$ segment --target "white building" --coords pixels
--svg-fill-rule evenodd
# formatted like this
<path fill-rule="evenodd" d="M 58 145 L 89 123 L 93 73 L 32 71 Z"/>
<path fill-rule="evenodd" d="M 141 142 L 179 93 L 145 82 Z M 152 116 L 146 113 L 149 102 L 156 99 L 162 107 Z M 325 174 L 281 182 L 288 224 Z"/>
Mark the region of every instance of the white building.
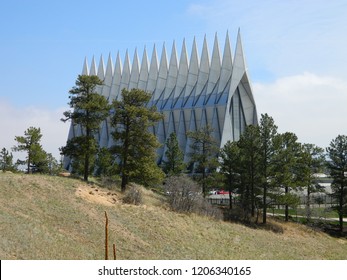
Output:
<path fill-rule="evenodd" d="M 169 59 L 164 44 L 160 60 L 154 45 L 150 61 L 145 48 L 140 62 L 136 49 L 131 63 L 127 51 L 123 63 L 117 54 L 115 65 L 110 55 L 105 68 L 102 56 L 97 67 L 94 57 L 89 68 L 86 58 L 83 66 L 82 75 L 97 75 L 105 84 L 98 88 L 98 92 L 107 98 L 111 102 L 115 99 L 119 99 L 123 88 L 129 89 L 138 88 L 151 93 L 152 98 L 148 105 L 156 105 L 157 109 L 164 114 L 164 118 L 152 131 L 162 145 L 158 150 L 158 163 L 162 160 L 165 153 L 165 141 L 172 132 L 176 133 L 181 148 L 185 155 L 185 161 L 189 161 L 188 154 L 191 142 L 186 135 L 188 131 L 194 131 L 209 124 L 214 130 L 214 136 L 220 148 L 229 140 L 237 141 L 247 125 L 257 124 L 257 111 L 247 71 L 240 33 L 238 33 L 234 56 L 232 52 L 228 34 L 225 39 L 223 52 L 220 51 L 217 35 L 215 37 L 212 53 L 210 57 L 206 36 L 203 43 L 200 57 L 195 39 L 194 40 L 189 58 L 185 42 L 183 41 L 179 57 L 174 42 Z M 109 121 L 104 121 L 100 129 L 100 133 L 96 136 L 101 147 L 109 147 L 113 145 Z M 79 127 L 71 125 L 68 137 L 69 139 L 82 133 Z M 69 167 L 69 158 L 65 159 L 65 167 Z"/>

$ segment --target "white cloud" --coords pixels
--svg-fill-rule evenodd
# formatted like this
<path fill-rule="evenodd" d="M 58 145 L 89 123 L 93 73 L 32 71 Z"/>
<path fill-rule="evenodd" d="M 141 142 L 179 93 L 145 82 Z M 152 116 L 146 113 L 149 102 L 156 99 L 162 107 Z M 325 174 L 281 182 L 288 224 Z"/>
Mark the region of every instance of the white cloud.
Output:
<path fill-rule="evenodd" d="M 347 40 L 345 34 L 345 27 L 347 23 L 347 2 L 343 0 L 329 1 L 318 0 L 312 1 L 301 1 L 297 0 L 287 1 L 267 0 L 269 1 L 239 0 L 206 0 L 204 1 L 196 1 L 187 8 L 188 15 L 200 21 L 201 26 L 206 26 L 206 32 L 212 34 L 217 31 L 222 36 L 226 30 L 230 31 L 232 45 L 235 39 L 234 33 L 240 27 L 247 61 L 253 77 L 258 79 L 264 76 L 261 72 L 271 74 L 270 78 L 292 75 L 306 71 L 312 72 L 322 75 L 330 75 L 347 78 L 346 66 L 347 56 L 346 48 Z"/>
<path fill-rule="evenodd" d="M 275 122 L 278 126 L 280 132 L 290 131 L 296 133 L 300 142 L 312 143 L 324 148 L 328 146 L 331 140 L 340 134 L 347 135 L 347 120 L 346 116 L 347 94 L 347 82 L 333 77 L 320 76 L 307 72 L 299 75 L 281 78 L 272 83 L 267 84 L 257 83 L 253 84 L 255 98 L 259 115 L 262 113 L 267 113 L 274 118 Z"/>
<path fill-rule="evenodd" d="M 190 16 L 200 20 L 206 27 L 207 31 L 221 31 L 229 29 L 232 35 L 235 29 L 240 27 L 245 54 L 251 78 L 258 82 L 253 84 L 254 92 L 258 113 L 267 113 L 272 116 L 279 127 L 280 132 L 290 131 L 296 133 L 300 141 L 315 144 L 324 148 L 328 146 L 331 140 L 339 134 L 347 134 L 347 76 L 346 65 L 347 59 L 346 44 L 345 27 L 347 23 L 346 11 L 347 5 L 346 1 L 341 0 L 331 1 L 301 1 L 297 0 L 289 1 L 215 0 L 217 1 L 205 0 L 191 4 L 187 10 Z"/>
<path fill-rule="evenodd" d="M 53 110 L 49 110 L 44 108 L 28 107 L 22 108 L 18 108 L 4 100 L 0 100 L 0 129 L 1 133 L 0 142 L 0 150 L 4 147 L 9 150 L 17 143 L 14 141 L 15 136 L 20 136 L 24 135 L 24 131 L 31 126 L 40 128 L 42 135 L 41 143 L 45 151 L 52 153 L 53 156 L 59 160 L 60 157 L 58 148 L 65 145 L 68 133 L 69 125 L 70 124 L 61 122 L 60 119 L 63 115 L 63 111 L 67 110 L 67 108 L 61 108 Z M 19 153 L 14 153 L 15 158 L 23 158 L 26 156 Z"/>

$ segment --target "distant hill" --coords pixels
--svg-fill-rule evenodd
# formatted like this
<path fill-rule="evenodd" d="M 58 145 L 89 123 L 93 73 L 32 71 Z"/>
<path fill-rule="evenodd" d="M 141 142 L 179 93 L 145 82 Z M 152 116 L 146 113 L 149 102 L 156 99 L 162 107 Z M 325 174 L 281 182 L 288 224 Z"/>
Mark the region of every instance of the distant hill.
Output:
<path fill-rule="evenodd" d="M 285 230 L 282 234 L 264 230 L 254 229 L 238 224 L 214 220 L 210 218 L 193 215 L 180 214 L 170 211 L 160 195 L 144 189 L 144 204 L 139 206 L 122 204 L 122 195 L 118 191 L 102 188 L 95 184 L 88 184 L 76 179 L 38 175 L 11 174 L 0 172 L 0 259 L 104 259 L 104 226 L 105 220 L 104 211 L 108 212 L 110 233 L 108 242 L 117 244 L 117 259 L 347 259 L 347 239 L 334 238 L 321 232 L 316 232 L 299 224 L 285 223 L 278 224 Z"/>

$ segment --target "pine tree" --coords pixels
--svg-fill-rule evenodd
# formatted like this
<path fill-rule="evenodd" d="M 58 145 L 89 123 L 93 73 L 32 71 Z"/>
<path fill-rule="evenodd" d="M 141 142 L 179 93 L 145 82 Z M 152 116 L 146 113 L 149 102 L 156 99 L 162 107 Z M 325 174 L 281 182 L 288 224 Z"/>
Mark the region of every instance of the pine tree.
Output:
<path fill-rule="evenodd" d="M 40 143 L 42 136 L 40 128 L 30 127 L 24 132 L 24 136 L 16 136 L 15 141 L 17 142 L 17 146 L 14 146 L 13 149 L 15 151 L 22 151 L 27 152 L 27 156 L 25 161 L 24 161 L 27 165 L 27 172 L 30 173 L 35 170 L 35 166 L 42 162 L 46 160 L 46 153 L 43 149 Z"/>
<path fill-rule="evenodd" d="M 317 192 L 323 191 L 324 187 L 320 186 L 317 182 L 317 178 L 314 175 L 322 170 L 325 162 L 324 151 L 323 149 L 313 144 L 303 144 L 302 147 L 301 155 L 299 159 L 299 175 L 302 179 L 303 185 L 306 189 L 307 193 L 306 208 L 306 212 L 307 222 L 310 222 L 311 218 L 311 194 Z"/>
<path fill-rule="evenodd" d="M 110 107 L 106 98 L 96 92 L 97 87 L 102 85 L 103 83 L 97 76 L 79 75 L 76 81 L 76 85 L 69 91 L 70 95 L 70 102 L 68 103 L 73 110 L 64 112 L 65 118 L 60 119 L 65 122 L 71 119 L 73 126 L 79 126 L 83 134 L 72 138 L 67 142 L 66 146 L 61 148 L 62 154 L 66 155 L 71 157 L 73 162 L 73 169 L 78 172 L 78 168 L 83 168 L 83 172 L 84 180 L 88 181 L 88 177 L 93 168 L 93 160 L 97 151 L 98 147 L 97 143 L 95 139 L 95 135 L 98 131 L 101 123 L 108 116 Z"/>
<path fill-rule="evenodd" d="M 16 170 L 16 166 L 13 163 L 13 154 L 9 152 L 6 148 L 3 148 L 0 152 L 0 168 L 3 172 L 8 171 L 12 171 Z"/>
<path fill-rule="evenodd" d="M 114 172 L 114 166 L 115 160 L 110 151 L 110 150 L 105 147 L 101 147 L 103 148 L 99 148 L 96 159 L 95 163 L 96 167 L 96 172 L 95 172 L 97 176 L 111 176 Z"/>
<path fill-rule="evenodd" d="M 228 141 L 220 151 L 219 163 L 220 167 L 220 173 L 223 174 L 225 183 L 229 192 L 229 208 L 231 209 L 233 208 L 232 199 L 232 193 L 235 193 L 240 186 L 240 177 L 242 172 L 240 168 L 241 162 L 240 149 L 237 142 Z"/>
<path fill-rule="evenodd" d="M 55 159 L 51 153 L 47 153 L 46 160 L 46 169 L 45 173 L 52 175 L 56 175 L 60 172 L 62 171 L 61 165 L 59 163 L 56 158 Z"/>
<path fill-rule="evenodd" d="M 240 190 L 242 196 L 243 206 L 246 216 L 249 212 L 253 218 L 255 216 L 256 202 L 256 198 L 260 193 L 260 183 L 259 185 L 260 177 L 259 175 L 261 158 L 260 142 L 260 138 L 259 127 L 251 125 L 246 128 L 244 132 L 241 136 L 238 144 L 240 151 L 240 168 L 242 175 L 242 182 Z"/>
<path fill-rule="evenodd" d="M 208 175 L 213 173 L 218 165 L 217 155 L 218 153 L 218 147 L 216 141 L 212 136 L 213 130 L 209 125 L 207 125 L 195 131 L 191 131 L 187 133 L 188 138 L 192 138 L 191 150 L 193 151 L 189 154 L 191 166 L 193 166 L 193 171 L 201 176 L 198 180 L 202 186 L 202 190 L 204 197 L 207 193 Z"/>
<path fill-rule="evenodd" d="M 263 193 L 262 194 L 263 199 L 262 203 L 263 207 L 263 223 L 266 224 L 268 201 L 268 195 L 270 184 L 270 180 L 272 173 L 273 160 L 274 152 L 274 147 L 273 140 L 277 132 L 277 127 L 274 122 L 273 118 L 266 114 L 262 114 L 261 117 L 259 126 L 260 136 L 260 142 L 261 164 L 261 168 L 260 173 L 261 177 L 262 189 Z"/>
<path fill-rule="evenodd" d="M 171 176 L 172 175 L 177 175 L 181 173 L 184 169 L 185 165 L 183 161 L 183 153 L 181 150 L 175 133 L 174 132 L 170 134 L 168 140 L 167 138 L 166 145 L 167 149 L 165 153 L 166 160 L 163 161 L 163 169 L 166 174 Z"/>
<path fill-rule="evenodd" d="M 330 145 L 327 149 L 328 157 L 328 169 L 330 170 L 330 174 L 333 179 L 332 186 L 333 195 L 338 201 L 338 205 L 336 209 L 339 215 L 339 220 L 340 232 L 343 233 L 343 219 L 344 215 L 347 211 L 347 148 L 347 136 L 343 135 L 339 135 L 331 141 Z"/>
<path fill-rule="evenodd" d="M 275 151 L 273 159 L 273 167 L 274 175 L 272 179 L 273 183 L 278 190 L 277 203 L 285 205 L 285 220 L 288 221 L 289 219 L 289 206 L 294 206 L 298 204 L 298 197 L 291 192 L 292 190 L 296 190 L 298 186 L 302 186 L 302 179 L 300 172 L 301 165 L 299 161 L 301 156 L 301 144 L 297 140 L 297 136 L 293 133 L 287 132 L 285 133 L 276 135 L 274 138 Z"/>
<path fill-rule="evenodd" d="M 112 136 L 116 144 L 111 148 L 111 152 L 116 156 L 119 161 L 120 174 L 122 179 L 121 184 L 121 189 L 124 193 L 129 182 L 131 181 L 143 184 L 147 186 L 151 184 L 161 182 L 164 177 L 162 170 L 156 165 L 156 150 L 160 145 L 157 139 L 148 129 L 155 125 L 163 116 L 157 112 L 155 106 L 148 108 L 147 105 L 152 95 L 138 89 L 127 90 L 123 88 L 121 96 L 121 100 L 114 100 L 112 106 L 114 110 L 114 114 L 111 119 L 111 124 L 114 129 Z"/>

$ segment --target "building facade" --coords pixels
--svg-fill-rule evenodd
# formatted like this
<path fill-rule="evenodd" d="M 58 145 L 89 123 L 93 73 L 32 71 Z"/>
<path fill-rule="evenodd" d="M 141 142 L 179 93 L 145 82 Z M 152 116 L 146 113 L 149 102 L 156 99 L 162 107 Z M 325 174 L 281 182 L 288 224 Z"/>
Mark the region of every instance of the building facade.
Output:
<path fill-rule="evenodd" d="M 220 148 L 229 140 L 237 141 L 247 125 L 257 124 L 257 112 L 250 82 L 247 71 L 240 33 L 238 33 L 234 57 L 232 52 L 228 33 L 225 39 L 223 52 L 220 51 L 217 35 L 215 37 L 211 57 L 209 51 L 206 36 L 204 40 L 201 55 L 199 54 L 195 38 L 189 58 L 185 42 L 183 42 L 179 58 L 177 53 L 175 43 L 173 43 L 169 61 L 165 45 L 164 44 L 159 61 L 155 45 L 149 61 L 146 49 L 144 49 L 141 62 L 136 49 L 131 63 L 127 51 L 123 64 L 118 52 L 114 65 L 110 55 L 105 68 L 102 56 L 97 67 L 94 57 L 89 68 L 86 58 L 83 66 L 82 75 L 97 75 L 105 84 L 98 88 L 98 93 L 106 97 L 110 103 L 115 99 L 120 99 L 122 89 L 138 88 L 151 93 L 152 97 L 148 105 L 155 105 L 159 112 L 163 113 L 164 119 L 151 129 L 162 145 L 158 150 L 158 160 L 159 164 L 165 157 L 165 141 L 172 132 L 176 133 L 180 147 L 184 154 L 187 163 L 191 144 L 186 132 L 196 130 L 207 125 L 213 128 L 213 134 Z M 113 143 L 109 121 L 105 119 L 97 136 L 100 147 L 111 147 Z M 72 124 L 69 131 L 68 140 L 83 133 L 81 128 Z M 65 158 L 65 167 L 69 167 L 69 159 Z"/>

